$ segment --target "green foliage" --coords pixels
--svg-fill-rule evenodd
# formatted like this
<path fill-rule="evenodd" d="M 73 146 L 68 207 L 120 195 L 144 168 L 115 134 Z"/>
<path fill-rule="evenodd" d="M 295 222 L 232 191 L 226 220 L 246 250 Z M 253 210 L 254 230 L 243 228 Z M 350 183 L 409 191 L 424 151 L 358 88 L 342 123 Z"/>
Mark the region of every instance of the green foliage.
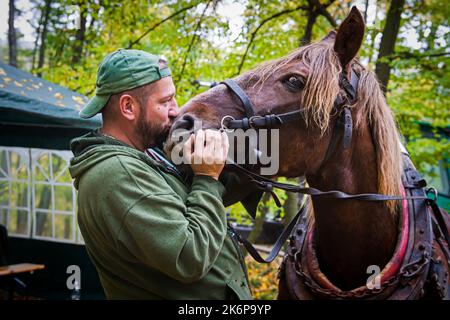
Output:
<path fill-rule="evenodd" d="M 52 0 L 47 33 L 43 43 L 37 40 L 37 46 L 33 52 L 19 51 L 19 61 L 25 58 L 37 60 L 39 49 L 45 44 L 45 64 L 39 71 L 35 62 L 33 72 L 41 72 L 44 78 L 89 96 L 94 93 L 97 67 L 104 56 L 116 49 L 131 47 L 165 55 L 169 61 L 177 88 L 177 99 L 180 105 L 203 90 L 191 84 L 194 79 L 219 80 L 249 69 L 266 60 L 281 57 L 297 47 L 305 31 L 309 1 L 248 0 L 244 2 L 235 0 L 207 0 L 159 1 L 137 0 L 125 2 L 117 0 Z M 436 164 L 438 159 L 449 156 L 449 140 L 436 140 L 443 128 L 450 127 L 449 106 L 450 59 L 448 48 L 450 37 L 449 27 L 450 8 L 444 1 L 432 0 L 408 0 L 404 8 L 402 23 L 394 55 L 386 58 L 392 68 L 387 97 L 415 163 L 424 171 Z M 377 1 L 375 11 L 369 11 L 366 39 L 360 52 L 360 60 L 373 69 L 377 59 L 379 40 L 384 27 L 390 1 Z M 339 24 L 347 14 L 350 6 L 356 3 L 364 11 L 363 1 L 334 0 L 326 9 L 332 18 Z M 329 19 L 320 14 L 313 26 L 312 41 L 320 40 L 333 28 Z M 42 33 L 43 11 L 47 0 L 30 0 L 34 18 L 30 23 Z M 230 215 L 242 223 L 250 223 L 241 205 L 232 206 Z M 86 15 L 86 30 L 81 41 L 77 39 L 80 29 L 80 15 L 84 11 Z M 267 212 L 276 215 L 278 210 L 272 200 L 261 204 Z M 82 46 L 82 52 L 78 62 L 73 64 L 76 48 Z M 424 123 L 430 124 L 426 137 L 420 126 Z"/>
<path fill-rule="evenodd" d="M 396 53 L 391 58 L 389 62 L 393 70 L 389 86 L 388 101 L 395 114 L 402 133 L 406 138 L 408 148 L 414 162 L 421 171 L 428 174 L 432 173 L 427 169 L 438 164 L 439 159 L 449 158 L 449 142 L 440 133 L 450 127 L 450 114 L 449 110 L 450 100 L 450 53 L 447 48 L 450 38 L 449 20 L 450 12 L 449 8 L 440 1 L 412 1 L 411 6 L 406 10 L 403 28 L 404 32 L 397 41 Z M 417 42 L 414 49 L 409 47 L 410 41 L 407 32 L 412 33 L 417 32 Z"/>
<path fill-rule="evenodd" d="M 278 281 L 277 277 L 278 269 L 282 262 L 281 257 L 276 258 L 272 263 L 268 264 L 263 264 L 256 262 L 252 257 L 248 256 L 246 258 L 246 264 L 248 269 L 248 273 L 251 291 L 252 295 L 255 300 L 274 300 L 277 298 L 278 290 Z"/>

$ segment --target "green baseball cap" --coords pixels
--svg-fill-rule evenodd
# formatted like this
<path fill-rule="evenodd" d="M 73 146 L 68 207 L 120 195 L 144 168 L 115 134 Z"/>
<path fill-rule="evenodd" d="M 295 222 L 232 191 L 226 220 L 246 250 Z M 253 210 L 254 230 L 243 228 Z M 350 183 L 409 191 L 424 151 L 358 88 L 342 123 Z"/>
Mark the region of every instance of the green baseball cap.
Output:
<path fill-rule="evenodd" d="M 160 69 L 159 62 L 163 57 L 155 55 L 139 50 L 130 50 L 120 49 L 106 56 L 98 68 L 96 86 L 96 91 L 95 95 L 85 106 L 80 112 L 81 118 L 90 118 L 100 112 L 102 108 L 106 105 L 111 95 L 135 88 L 146 84 L 154 82 L 171 75 L 170 69 L 167 67 Z"/>

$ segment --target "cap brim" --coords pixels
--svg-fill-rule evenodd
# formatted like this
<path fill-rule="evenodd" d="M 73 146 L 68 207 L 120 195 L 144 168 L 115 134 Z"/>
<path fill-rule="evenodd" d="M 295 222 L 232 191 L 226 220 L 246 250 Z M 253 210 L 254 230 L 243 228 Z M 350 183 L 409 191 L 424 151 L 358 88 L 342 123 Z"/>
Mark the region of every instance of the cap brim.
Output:
<path fill-rule="evenodd" d="M 105 106 L 108 101 L 110 97 L 110 95 L 95 95 L 85 106 L 80 112 L 79 114 L 81 118 L 90 118 L 94 116 Z"/>

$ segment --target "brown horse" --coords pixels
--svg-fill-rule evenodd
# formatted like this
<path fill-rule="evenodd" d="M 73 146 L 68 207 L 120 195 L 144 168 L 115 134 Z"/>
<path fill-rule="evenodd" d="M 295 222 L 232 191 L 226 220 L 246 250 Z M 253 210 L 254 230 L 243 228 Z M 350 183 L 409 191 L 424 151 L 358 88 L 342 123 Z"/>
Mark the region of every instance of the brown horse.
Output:
<path fill-rule="evenodd" d="M 289 112 L 295 110 L 303 110 L 301 119 L 279 126 L 280 155 L 278 176 L 293 177 L 305 176 L 309 185 L 320 190 L 340 190 L 350 194 L 375 193 L 400 196 L 404 193 L 402 185 L 402 157 L 396 125 L 374 74 L 361 65 L 355 58 L 363 39 L 365 24 L 359 11 L 354 8 L 336 32 L 332 32 L 321 41 L 299 48 L 282 58 L 264 64 L 236 78 L 235 82 L 243 89 L 249 98 L 257 115 Z M 345 292 L 366 285 L 368 277 L 367 266 L 378 266 L 382 269 L 389 264 L 399 245 L 399 233 L 406 219 L 401 214 L 402 201 L 367 202 L 358 200 L 318 199 L 313 197 L 311 214 L 308 220 L 309 231 L 316 265 L 320 267 L 320 276 L 325 283 L 339 292 Z M 219 85 L 189 100 L 173 127 L 191 130 L 192 121 L 202 120 L 203 128 L 219 128 L 223 117 L 230 116 L 237 120 L 245 117 L 245 111 L 236 96 L 224 85 Z M 334 108 L 337 95 L 346 95 L 340 83 L 340 77 L 343 73 L 349 80 L 357 74 L 358 80 L 357 95 L 348 107 L 353 121 L 353 131 L 350 147 L 337 146 L 331 155 L 326 156 L 340 115 Z M 309 294 L 303 294 L 293 287 L 295 273 L 303 273 L 293 267 L 286 269 L 286 261 L 294 255 L 290 251 L 281 270 L 280 298 L 311 298 Z M 303 237 L 293 252 L 298 251 L 298 246 L 308 245 Z M 303 250 L 301 255 L 306 255 L 308 251 Z M 448 273 L 444 280 L 448 281 Z"/>

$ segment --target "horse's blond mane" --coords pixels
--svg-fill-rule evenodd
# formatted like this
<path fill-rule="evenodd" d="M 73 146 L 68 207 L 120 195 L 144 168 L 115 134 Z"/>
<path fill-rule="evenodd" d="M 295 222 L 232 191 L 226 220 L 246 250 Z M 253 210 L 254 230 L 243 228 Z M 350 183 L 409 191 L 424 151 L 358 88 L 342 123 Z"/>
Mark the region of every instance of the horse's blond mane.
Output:
<path fill-rule="evenodd" d="M 350 107 L 356 110 L 353 121 L 355 130 L 368 122 L 376 152 L 378 180 L 378 193 L 389 195 L 401 195 L 401 178 L 402 166 L 397 127 L 392 114 L 384 98 L 375 74 L 358 63 L 354 61 L 353 68 L 360 76 L 356 103 Z M 301 106 L 307 110 L 305 119 L 307 124 L 312 122 L 320 128 L 323 135 L 329 126 L 333 104 L 340 90 L 339 85 L 339 75 L 342 69 L 333 47 L 333 41 L 322 41 L 298 48 L 285 57 L 262 64 L 250 73 L 254 76 L 259 76 L 255 86 L 262 85 L 270 76 L 281 68 L 293 62 L 300 60 L 306 65 L 309 70 L 301 100 Z M 388 201 L 387 205 L 391 212 L 395 212 L 396 205 L 395 201 Z"/>

